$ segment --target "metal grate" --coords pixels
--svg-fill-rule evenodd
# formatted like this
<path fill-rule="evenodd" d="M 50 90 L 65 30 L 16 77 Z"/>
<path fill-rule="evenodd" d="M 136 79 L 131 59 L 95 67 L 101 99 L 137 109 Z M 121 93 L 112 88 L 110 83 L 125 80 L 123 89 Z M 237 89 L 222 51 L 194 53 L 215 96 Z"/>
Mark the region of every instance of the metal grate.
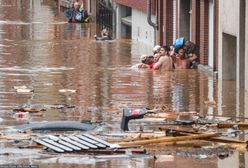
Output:
<path fill-rule="evenodd" d="M 61 153 L 66 152 L 72 152 L 84 150 L 97 149 L 105 149 L 110 147 L 112 145 L 111 144 L 101 139 L 96 137 L 89 134 L 83 134 L 81 135 L 77 135 L 63 136 L 59 136 L 49 135 L 45 137 L 40 138 L 33 140 L 37 143 L 53 150 L 53 151 Z"/>

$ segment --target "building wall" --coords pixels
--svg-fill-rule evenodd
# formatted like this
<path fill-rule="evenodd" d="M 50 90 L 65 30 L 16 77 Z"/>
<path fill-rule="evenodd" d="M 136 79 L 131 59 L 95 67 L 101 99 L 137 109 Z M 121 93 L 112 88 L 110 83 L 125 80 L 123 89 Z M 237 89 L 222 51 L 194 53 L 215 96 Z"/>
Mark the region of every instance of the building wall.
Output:
<path fill-rule="evenodd" d="M 190 12 L 189 14 L 190 10 L 190 0 L 180 0 L 179 11 L 180 11 L 179 14 L 179 36 L 183 36 L 184 37 L 188 40 L 190 40 L 191 36 L 190 38 Z"/>
<path fill-rule="evenodd" d="M 245 45 L 245 89 L 248 95 L 248 30 L 247 32 L 248 26 L 248 2 L 246 2 L 246 24 L 245 22 L 246 28 L 246 33 L 245 31 L 246 36 L 245 34 L 246 37 L 245 42 L 246 40 Z M 247 108 L 246 112 L 248 110 L 248 106 Z M 248 99 L 248 96 L 247 97 Z"/>
<path fill-rule="evenodd" d="M 144 12 L 146 12 L 147 8 L 147 0 L 113 0 L 114 3 L 115 1 L 115 3 L 130 7 L 141 11 Z M 155 12 L 155 6 L 156 8 L 155 0 L 151 0 L 151 6 L 152 4 L 151 8 L 153 13 Z"/>
<path fill-rule="evenodd" d="M 204 65 L 208 65 L 208 59 L 209 39 L 209 6 L 209 2 L 205 0 L 200 0 L 200 35 L 199 52 L 199 59 L 201 64 Z"/>
<path fill-rule="evenodd" d="M 224 79 L 223 76 L 223 70 L 223 66 L 229 66 L 235 67 L 238 65 L 233 65 L 232 62 L 228 61 L 227 61 L 225 65 L 223 63 L 224 58 L 226 61 L 226 57 L 227 56 L 223 55 L 223 33 L 236 37 L 237 37 L 237 46 L 240 46 L 239 45 L 239 36 L 238 38 L 239 32 L 239 1 L 235 0 L 219 0 L 219 49 L 218 56 L 219 54 L 218 65 L 218 71 L 219 71 L 218 75 L 220 79 Z M 238 57 L 238 53 L 236 50 L 237 55 L 233 55 L 233 57 Z M 237 63 L 239 62 L 237 58 Z M 224 68 L 224 69 L 228 69 L 226 68 Z M 227 73 L 229 72 L 224 72 Z M 237 48 L 238 51 L 238 47 Z"/>
<path fill-rule="evenodd" d="M 248 102 L 247 104 L 248 100 L 248 30 L 247 32 L 248 26 L 248 2 L 246 1 L 245 7 L 246 5 L 245 16 L 245 30 L 246 28 L 245 32 L 244 36 L 245 36 L 245 63 L 244 72 L 245 74 L 244 73 L 245 80 L 244 78 L 245 84 L 244 88 L 245 86 L 244 101 L 244 116 L 248 116 Z M 247 158 L 247 154 L 245 158 L 246 164 L 248 160 Z"/>
<path fill-rule="evenodd" d="M 176 28 L 174 23 L 173 25 L 173 20 L 175 16 L 173 16 L 174 5 L 176 5 L 173 0 L 168 0 L 164 1 L 159 1 L 158 8 L 158 15 L 157 20 L 158 20 L 157 39 L 156 44 L 163 45 L 172 45 L 173 43 L 173 36 L 175 33 L 176 32 L 175 30 Z M 175 10 L 174 12 L 176 12 Z M 174 31 L 174 34 L 173 33 Z"/>
<path fill-rule="evenodd" d="M 191 33 L 192 37 L 191 38 L 192 42 L 196 43 L 197 44 L 201 43 L 200 42 L 200 16 L 199 18 L 200 14 L 200 1 L 198 0 L 192 0 L 192 28 Z"/>
<path fill-rule="evenodd" d="M 121 22 L 121 18 L 126 16 L 126 14 L 125 10 L 123 6 L 119 4 L 115 5 L 117 6 L 116 11 L 116 38 L 121 38 L 123 35 L 124 34 L 122 29 L 123 27 L 122 23 Z"/>
<path fill-rule="evenodd" d="M 212 68 L 213 70 L 214 64 L 214 13 L 215 15 L 214 8 L 214 0 L 209 0 L 209 22 L 208 26 L 209 25 L 208 29 L 209 33 L 207 34 L 209 34 L 208 51 L 208 66 Z"/>
<path fill-rule="evenodd" d="M 163 25 L 164 26 L 163 24 L 164 16 L 163 17 L 164 9 L 163 11 L 164 7 L 163 8 L 164 4 L 163 6 L 164 2 L 165 1 L 159 1 L 158 4 L 158 11 L 157 20 L 158 26 L 156 34 L 156 44 L 161 45 L 163 44 L 163 35 L 164 29 Z"/>
<path fill-rule="evenodd" d="M 213 71 L 216 72 L 218 71 L 218 58 L 219 54 L 218 56 L 219 44 L 218 42 L 219 38 L 218 40 L 219 34 L 219 30 L 218 32 L 219 28 L 219 0 L 214 0 L 214 67 Z"/>
<path fill-rule="evenodd" d="M 133 1 L 127 0 L 114 0 L 113 2 L 117 3 L 118 4 L 119 4 L 133 8 L 140 10 L 144 12 L 146 11 L 146 0 L 131 0 Z"/>
<path fill-rule="evenodd" d="M 239 86 L 240 88 L 244 88 L 245 84 L 245 22 L 246 4 L 246 0 L 240 0 L 239 15 L 239 48 L 238 52 L 239 56 L 239 67 L 238 71 L 239 79 Z"/>
<path fill-rule="evenodd" d="M 154 28 L 148 24 L 146 11 L 145 13 L 143 11 L 136 8 L 132 8 L 131 17 L 132 21 L 131 28 L 131 38 L 140 42 L 141 42 L 152 45 L 154 44 Z M 127 6 L 121 4 L 124 4 L 124 1 L 118 1 L 116 10 L 116 38 L 121 38 L 125 33 L 125 26 L 122 24 L 121 19 L 122 18 L 127 16 L 126 13 L 126 8 L 134 5 L 134 1 L 130 1 Z M 152 21 L 155 22 L 155 16 L 152 16 Z M 145 0 L 143 3 L 146 2 Z"/>
<path fill-rule="evenodd" d="M 147 19 L 147 15 L 141 11 L 134 9 L 132 9 L 132 39 L 148 44 L 153 44 L 154 42 L 154 31 L 153 27 L 148 24 Z M 156 19 L 155 18 L 153 15 L 152 20 Z"/>
<path fill-rule="evenodd" d="M 172 45 L 173 43 L 173 0 L 166 0 L 166 3 L 164 3 L 164 11 L 165 11 L 163 15 L 164 15 L 164 23 L 163 21 L 165 29 L 163 35 L 163 42 L 162 46 L 164 44 L 168 45 Z"/>
<path fill-rule="evenodd" d="M 222 27 L 222 31 L 228 34 L 236 36 L 238 35 L 239 27 L 239 1 L 235 0 L 220 0 L 220 5 L 221 9 L 220 14 L 221 18 L 220 19 Z"/>
<path fill-rule="evenodd" d="M 95 22 L 96 20 L 96 13 L 97 5 L 96 0 L 88 0 L 87 3 L 89 15 L 91 16 L 91 21 Z"/>
<path fill-rule="evenodd" d="M 234 99 L 233 102 L 236 102 L 236 110 L 240 116 L 247 115 L 247 104 L 244 103 L 247 102 L 247 91 L 245 94 L 244 89 L 247 90 L 247 81 L 248 77 L 246 68 L 248 63 L 247 62 L 247 38 L 245 40 L 245 36 L 247 37 L 247 4 L 246 0 L 238 0 L 240 1 L 232 0 L 219 0 L 219 57 L 218 61 L 219 79 L 219 83 L 220 83 L 218 87 L 220 92 L 222 92 L 222 96 L 219 98 L 228 97 L 228 92 L 224 90 L 221 91 L 222 87 L 221 83 L 227 83 L 231 80 L 230 82 L 234 82 L 236 95 L 233 95 L 232 99 Z M 243 102 L 243 98 L 245 99 Z"/>

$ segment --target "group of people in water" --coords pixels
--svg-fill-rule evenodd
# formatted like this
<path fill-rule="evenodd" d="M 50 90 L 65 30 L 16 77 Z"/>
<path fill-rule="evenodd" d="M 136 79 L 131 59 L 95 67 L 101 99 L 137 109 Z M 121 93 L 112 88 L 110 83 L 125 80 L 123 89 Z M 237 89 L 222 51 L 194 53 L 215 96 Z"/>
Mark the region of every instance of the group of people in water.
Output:
<path fill-rule="evenodd" d="M 196 45 L 190 41 L 185 41 L 183 45 L 178 48 L 173 47 L 173 44 L 172 46 L 168 46 L 166 45 L 162 46 L 156 45 L 153 49 L 153 55 L 143 55 L 139 58 L 141 62 L 139 64 L 135 65 L 137 68 L 142 69 L 148 68 L 153 70 L 170 71 L 171 71 L 175 69 L 187 69 L 192 68 L 195 63 L 197 59 L 196 49 Z"/>
<path fill-rule="evenodd" d="M 184 38 L 179 38 L 179 42 L 184 42 L 178 46 L 180 47 L 174 45 L 170 46 L 165 45 L 163 46 L 156 45 L 153 49 L 153 55 L 142 55 L 140 58 L 140 63 L 136 65 L 139 68 L 143 68 L 141 69 L 148 68 L 153 70 L 170 71 L 171 71 L 175 69 L 188 69 L 192 67 L 192 63 L 196 61 L 197 59 L 196 49 L 196 45 L 190 41 L 188 40 L 184 41 Z M 68 18 L 69 22 L 88 22 L 89 18 L 87 11 L 87 10 L 84 9 L 84 4 L 80 4 L 77 0 L 73 2 L 73 7 L 68 9 L 64 12 L 66 17 Z M 101 32 L 101 36 L 97 36 L 97 35 L 94 36 L 96 40 L 110 40 L 112 39 L 110 35 L 109 36 L 109 31 L 105 28 L 103 28 Z"/>

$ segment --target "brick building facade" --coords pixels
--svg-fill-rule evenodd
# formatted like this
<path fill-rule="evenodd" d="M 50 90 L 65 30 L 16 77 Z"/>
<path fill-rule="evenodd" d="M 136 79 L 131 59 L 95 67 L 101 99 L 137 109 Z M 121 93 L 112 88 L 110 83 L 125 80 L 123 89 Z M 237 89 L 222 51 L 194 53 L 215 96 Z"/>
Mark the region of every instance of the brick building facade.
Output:
<path fill-rule="evenodd" d="M 246 70 L 247 60 L 247 37 L 247 4 L 246 0 L 165 0 L 138 0 L 134 1 L 130 0 L 112 0 L 115 16 L 115 22 L 113 26 L 116 28 L 116 37 L 120 38 L 129 33 L 131 38 L 135 40 L 149 44 L 152 46 L 156 44 L 162 45 L 167 44 L 172 44 L 175 39 L 182 36 L 192 41 L 198 45 L 198 57 L 200 64 L 199 69 L 207 70 L 212 75 L 224 79 L 237 80 L 237 86 L 244 87 L 248 90 L 248 79 L 248 71 Z M 150 1 L 151 5 L 151 21 L 156 25 L 155 32 L 153 26 L 148 23 L 147 4 Z"/>
<path fill-rule="evenodd" d="M 151 0 L 152 15 L 154 19 L 153 21 L 157 24 L 156 31 L 156 35 L 152 31 L 152 27 L 149 25 L 154 36 L 155 43 L 161 45 L 167 44 L 171 45 L 175 39 L 182 36 L 187 39 L 192 41 L 198 45 L 198 49 L 199 61 L 201 65 L 206 66 L 213 72 L 218 70 L 218 4 L 218 0 Z M 114 0 L 112 1 L 118 5 L 116 6 L 126 6 L 132 10 L 139 11 L 143 14 L 144 19 L 138 18 L 138 21 L 133 19 L 138 17 L 132 17 L 132 22 L 146 21 L 147 13 L 147 0 L 139 0 L 135 1 L 123 0 Z M 152 40 L 148 38 L 145 39 L 139 36 L 134 36 L 136 31 L 140 36 L 140 28 L 132 27 L 131 25 L 132 29 L 132 38 L 144 42 L 153 44 Z M 144 28 L 145 23 L 139 23 L 144 26 L 141 26 Z M 138 31 L 134 30 L 138 28 Z"/>
<path fill-rule="evenodd" d="M 240 95 L 233 95 L 233 101 L 239 101 L 241 97 L 245 96 L 245 100 L 248 101 L 248 96 L 247 92 L 248 88 L 248 35 L 247 29 L 248 23 L 248 4 L 246 0 L 150 0 L 151 4 L 151 21 L 156 25 L 155 32 L 152 25 L 148 23 L 147 5 L 148 0 L 112 0 L 114 12 L 115 20 L 112 27 L 115 27 L 117 38 L 125 37 L 128 33 L 130 38 L 140 42 L 150 44 L 152 47 L 155 43 L 161 45 L 168 44 L 172 44 L 175 39 L 182 36 L 192 41 L 198 45 L 198 53 L 200 65 L 198 66 L 199 70 L 205 70 L 211 75 L 217 77 L 220 79 L 218 83 L 218 97 L 220 98 L 229 96 L 227 91 L 222 90 L 222 80 L 230 80 L 235 81 L 236 85 L 235 89 Z M 208 94 L 211 92 L 201 91 L 200 95 Z M 92 6 L 92 2 L 98 2 L 93 0 L 89 6 Z M 92 14 L 94 14 L 94 10 L 92 10 Z M 248 107 L 243 108 L 248 110 Z M 146 49 L 150 51 L 150 48 Z"/>
<path fill-rule="evenodd" d="M 131 8 L 134 8 L 143 12 L 146 13 L 147 6 L 146 1 L 147 0 L 136 0 L 134 1 L 130 0 L 132 1 L 128 0 L 116 0 L 112 1 L 114 2 L 121 5 L 127 6 Z"/>

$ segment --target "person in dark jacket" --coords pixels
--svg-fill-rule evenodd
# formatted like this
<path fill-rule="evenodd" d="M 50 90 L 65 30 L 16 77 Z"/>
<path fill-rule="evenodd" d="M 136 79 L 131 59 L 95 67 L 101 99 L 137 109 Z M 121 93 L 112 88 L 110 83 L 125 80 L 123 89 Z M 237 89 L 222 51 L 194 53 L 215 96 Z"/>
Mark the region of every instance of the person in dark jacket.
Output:
<path fill-rule="evenodd" d="M 88 15 L 86 10 L 82 8 L 80 8 L 80 6 L 79 2 L 74 2 L 73 7 L 74 8 L 71 8 L 67 9 L 64 13 L 67 18 L 70 19 L 67 21 L 71 23 L 80 22 L 86 22 L 87 19 L 88 21 Z"/>

